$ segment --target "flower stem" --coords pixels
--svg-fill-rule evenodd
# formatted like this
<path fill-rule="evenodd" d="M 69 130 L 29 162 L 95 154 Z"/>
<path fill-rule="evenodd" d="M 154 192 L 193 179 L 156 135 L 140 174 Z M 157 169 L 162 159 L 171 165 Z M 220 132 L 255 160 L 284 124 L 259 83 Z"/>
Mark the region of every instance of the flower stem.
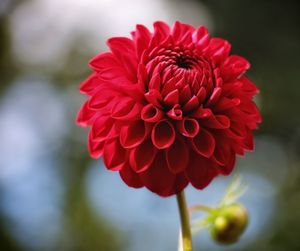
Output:
<path fill-rule="evenodd" d="M 185 198 L 184 191 L 181 191 L 181 192 L 177 194 L 177 200 L 179 211 L 181 224 L 182 242 L 183 247 L 183 251 L 192 251 L 192 238 L 190 226 L 189 213 L 187 206 L 186 200 Z"/>

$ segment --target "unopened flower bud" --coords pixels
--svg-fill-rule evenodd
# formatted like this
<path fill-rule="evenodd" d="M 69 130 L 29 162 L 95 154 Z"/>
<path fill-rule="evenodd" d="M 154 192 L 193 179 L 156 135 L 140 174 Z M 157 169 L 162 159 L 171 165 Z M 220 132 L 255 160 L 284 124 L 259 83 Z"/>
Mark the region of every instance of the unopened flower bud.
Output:
<path fill-rule="evenodd" d="M 213 239 L 220 243 L 224 244 L 228 244 L 236 242 L 244 231 L 247 225 L 248 221 L 248 214 L 246 209 L 243 205 L 239 204 L 234 204 L 221 208 L 213 223 L 210 232 Z"/>

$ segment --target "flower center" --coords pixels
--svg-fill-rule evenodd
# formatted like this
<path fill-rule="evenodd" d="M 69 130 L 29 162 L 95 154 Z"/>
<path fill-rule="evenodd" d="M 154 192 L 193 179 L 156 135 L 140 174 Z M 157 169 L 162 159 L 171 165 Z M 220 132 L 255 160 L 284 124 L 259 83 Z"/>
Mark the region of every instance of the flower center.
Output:
<path fill-rule="evenodd" d="M 192 63 L 191 59 L 182 55 L 178 55 L 176 58 L 176 65 L 180 68 L 187 69 L 191 69 L 192 67 Z"/>
<path fill-rule="evenodd" d="M 179 120 L 191 114 L 204 104 L 207 98 L 212 92 L 215 84 L 214 80 L 213 69 L 209 61 L 192 47 L 186 48 L 172 45 L 165 47 L 158 47 L 149 52 L 146 64 L 147 73 L 150 80 L 148 88 L 149 92 L 145 93 L 147 101 L 167 114 L 171 118 L 175 120 Z"/>

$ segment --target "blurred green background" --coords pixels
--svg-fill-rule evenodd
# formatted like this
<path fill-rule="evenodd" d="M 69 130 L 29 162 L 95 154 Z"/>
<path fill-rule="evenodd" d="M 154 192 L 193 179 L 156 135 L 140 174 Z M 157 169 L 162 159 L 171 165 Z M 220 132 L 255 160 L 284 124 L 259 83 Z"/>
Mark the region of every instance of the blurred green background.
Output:
<path fill-rule="evenodd" d="M 156 250 L 160 251 L 176 250 L 179 222 L 174 198 L 162 199 L 145 190 L 135 190 L 128 188 L 120 181 L 118 174 L 105 171 L 100 160 L 96 161 L 90 159 L 86 149 L 86 139 L 87 131 L 77 127 L 74 122 L 77 110 L 86 98 L 78 93 L 78 85 L 91 73 L 86 62 L 95 54 L 106 49 L 104 40 L 113 35 L 128 35 L 137 22 L 145 24 L 150 28 L 153 21 L 164 20 L 171 24 L 177 19 L 197 26 L 205 24 L 214 36 L 220 36 L 232 42 L 233 53 L 243 55 L 253 64 L 248 74 L 261 90 L 257 100 L 263 114 L 263 122 L 256 134 L 256 151 L 239 160 L 236 170 L 241 173 L 250 188 L 242 200 L 250 211 L 250 224 L 240 242 L 231 246 L 218 246 L 212 242 L 205 231 L 195 237 L 195 250 L 254 250 L 269 251 L 300 250 L 300 97 L 300 2 L 296 0 L 279 1 L 239 0 L 218 1 L 214 0 L 191 1 L 165 0 L 0 0 L 0 233 L 0 250 L 7 251 L 35 250 L 92 251 L 116 251 L 120 250 L 141 251 Z M 204 192 L 189 188 L 187 194 L 190 204 L 199 202 L 213 204 L 219 200 L 230 178 L 219 177 Z"/>

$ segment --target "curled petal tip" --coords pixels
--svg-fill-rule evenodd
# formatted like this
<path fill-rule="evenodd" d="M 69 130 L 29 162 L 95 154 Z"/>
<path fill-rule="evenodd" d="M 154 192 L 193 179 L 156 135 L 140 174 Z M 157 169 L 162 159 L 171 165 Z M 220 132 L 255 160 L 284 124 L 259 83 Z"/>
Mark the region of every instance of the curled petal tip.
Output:
<path fill-rule="evenodd" d="M 155 145 L 157 149 L 164 149 L 170 147 L 173 143 L 175 139 L 175 130 L 172 124 L 167 120 L 163 120 L 159 122 L 153 127 L 151 138 L 154 145 Z"/>

